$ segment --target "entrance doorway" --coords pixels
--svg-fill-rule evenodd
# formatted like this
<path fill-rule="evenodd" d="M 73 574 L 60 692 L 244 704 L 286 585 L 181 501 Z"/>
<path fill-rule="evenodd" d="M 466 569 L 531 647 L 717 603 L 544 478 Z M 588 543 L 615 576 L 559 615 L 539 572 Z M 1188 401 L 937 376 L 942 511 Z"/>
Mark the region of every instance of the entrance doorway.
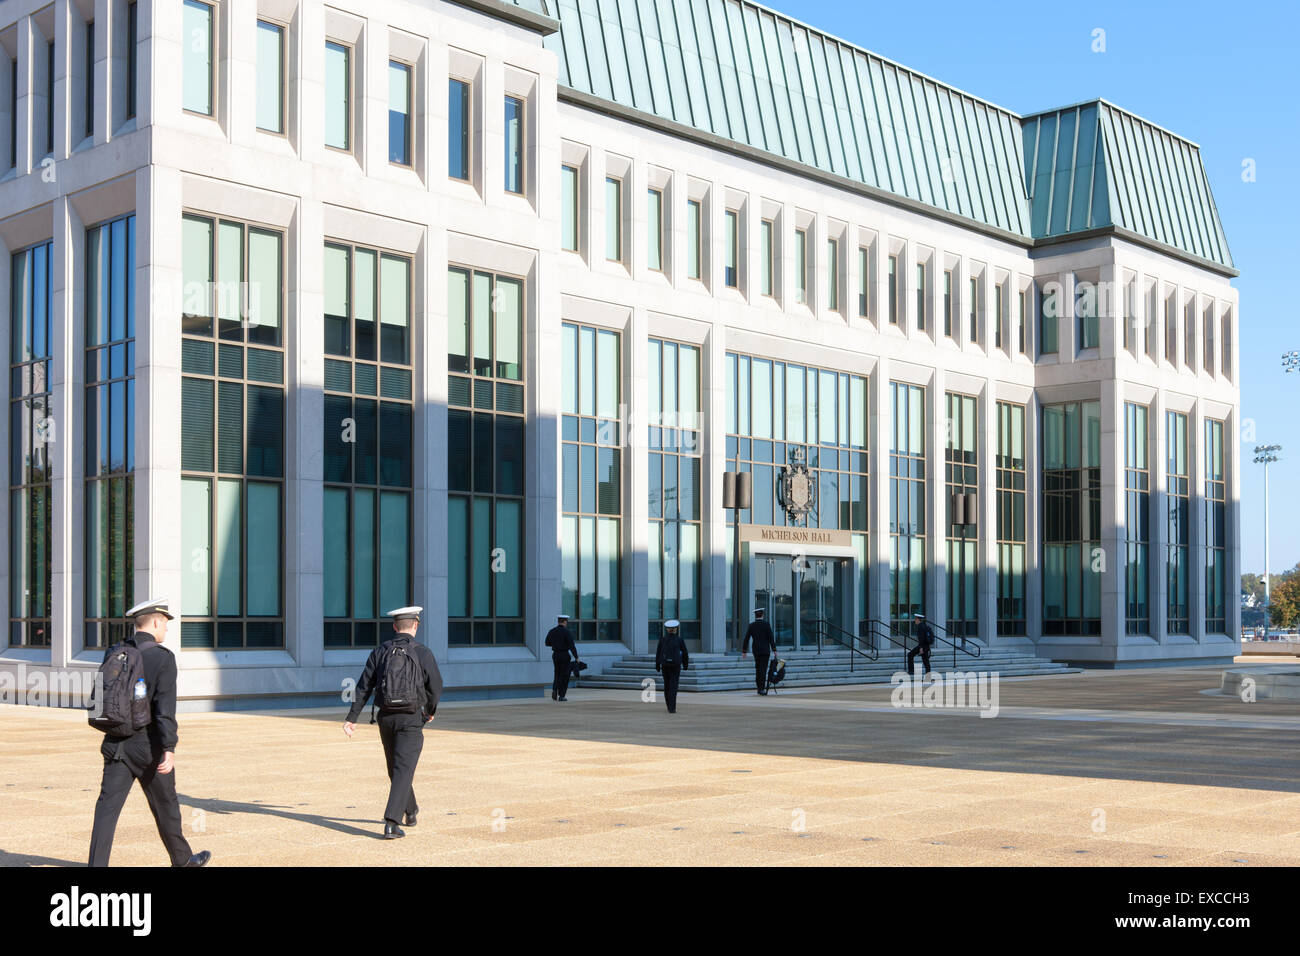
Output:
<path fill-rule="evenodd" d="M 825 620 L 839 628 L 845 628 L 845 608 L 851 565 L 850 559 L 827 557 L 799 557 L 756 554 L 752 564 L 753 583 L 753 608 L 763 608 L 773 630 L 778 646 L 790 649 L 816 649 L 819 620 Z"/>

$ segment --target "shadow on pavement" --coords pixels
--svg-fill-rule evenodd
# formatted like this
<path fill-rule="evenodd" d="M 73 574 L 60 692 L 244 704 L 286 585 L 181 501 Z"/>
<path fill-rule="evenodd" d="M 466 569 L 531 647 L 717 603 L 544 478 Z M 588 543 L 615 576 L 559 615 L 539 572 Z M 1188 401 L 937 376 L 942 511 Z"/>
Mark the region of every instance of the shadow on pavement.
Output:
<path fill-rule="evenodd" d="M 54 858 L 12 852 L 0 849 L 0 867 L 40 867 L 44 866 L 59 867 L 85 867 L 85 861 L 72 861 Z"/>
<path fill-rule="evenodd" d="M 383 839 L 382 832 L 373 828 L 377 821 L 366 819 L 342 819 L 295 811 L 283 806 L 233 801 L 211 798 L 199 798 L 178 794 L 181 804 L 216 814 L 243 814 L 270 815 L 328 829 L 349 835 Z M 347 824 L 362 823 L 371 824 L 372 829 L 361 829 Z"/>

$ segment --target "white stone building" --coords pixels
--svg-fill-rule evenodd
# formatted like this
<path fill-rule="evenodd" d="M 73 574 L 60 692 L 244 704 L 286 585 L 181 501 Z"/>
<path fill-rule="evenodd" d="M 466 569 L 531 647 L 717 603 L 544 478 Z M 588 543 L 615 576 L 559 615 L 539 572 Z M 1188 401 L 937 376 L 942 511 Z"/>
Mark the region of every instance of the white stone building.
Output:
<path fill-rule="evenodd" d="M 752 472 L 754 507 L 743 515 L 741 616 L 766 606 L 783 645 L 807 646 L 818 627 L 878 637 L 920 610 L 952 635 L 1098 666 L 1226 659 L 1238 649 L 1238 414 L 1236 275 L 1196 145 L 1101 100 L 1027 117 L 1013 114 L 744 0 L 7 0 L 0 9 L 0 193 L 1 291 L 11 368 L 0 590 L 10 611 L 0 670 L 94 667 L 134 599 L 169 595 L 182 614 L 172 638 L 187 706 L 321 699 L 358 672 L 390 606 L 423 604 L 423 634 L 459 694 L 531 693 L 551 679 L 544 632 L 565 609 L 592 664 L 651 649 L 661 621 L 676 616 L 701 652 L 727 651 L 732 529 L 721 496 L 724 471 Z M 806 467 L 813 494 L 782 486 Z"/>

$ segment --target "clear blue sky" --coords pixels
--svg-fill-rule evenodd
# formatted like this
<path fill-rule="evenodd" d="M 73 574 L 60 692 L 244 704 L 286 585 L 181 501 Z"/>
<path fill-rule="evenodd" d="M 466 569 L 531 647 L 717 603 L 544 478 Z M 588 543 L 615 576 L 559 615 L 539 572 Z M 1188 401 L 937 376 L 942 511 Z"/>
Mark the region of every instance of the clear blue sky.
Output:
<path fill-rule="evenodd" d="M 924 5 L 839 3 L 828 0 L 765 0 L 775 9 L 1020 114 L 1101 97 L 1199 144 L 1231 252 L 1239 272 L 1242 419 L 1254 432 L 1241 435 L 1241 536 L 1243 571 L 1264 570 L 1262 466 L 1251 463 L 1255 444 L 1282 444 L 1284 460 L 1271 466 L 1271 569 L 1275 573 L 1300 563 L 1300 374 L 1281 371 L 1280 353 L 1300 347 L 1300 326 L 1284 283 L 1300 277 L 1300 153 L 1300 5 L 1294 2 L 1164 3 L 1136 0 L 1064 4 L 1003 0 L 991 5 L 934 0 Z M 1256 181 L 1242 181 L 1243 160 L 1255 160 Z M 1105 30 L 1105 53 L 1093 52 L 1095 29 Z"/>

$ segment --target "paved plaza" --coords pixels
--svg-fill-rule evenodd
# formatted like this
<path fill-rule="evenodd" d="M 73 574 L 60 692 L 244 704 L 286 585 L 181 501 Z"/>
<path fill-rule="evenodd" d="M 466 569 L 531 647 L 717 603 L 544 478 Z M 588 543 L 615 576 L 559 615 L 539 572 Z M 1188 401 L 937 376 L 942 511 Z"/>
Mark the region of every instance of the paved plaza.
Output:
<path fill-rule="evenodd" d="M 1164 668 L 1002 681 L 998 717 L 981 719 L 977 712 L 894 708 L 889 685 L 826 688 L 759 698 L 751 693 L 682 695 L 676 715 L 632 692 L 573 689 L 566 705 L 545 699 L 445 704 L 428 728 L 416 782 L 421 818 L 403 841 L 379 839 L 387 782 L 376 728 L 364 723 L 350 742 L 340 728 L 346 709 L 181 715 L 177 770 L 186 830 L 195 849 L 210 849 L 215 866 L 388 865 L 769 865 L 1299 865 L 1300 861 L 1300 702 L 1242 700 L 1204 693 L 1218 687 L 1222 668 Z M 0 866 L 84 865 L 100 774 L 99 737 L 77 713 L 5 706 L 0 720 Z M 136 789 L 122 814 L 112 860 L 117 866 L 167 863 L 142 794 Z"/>

